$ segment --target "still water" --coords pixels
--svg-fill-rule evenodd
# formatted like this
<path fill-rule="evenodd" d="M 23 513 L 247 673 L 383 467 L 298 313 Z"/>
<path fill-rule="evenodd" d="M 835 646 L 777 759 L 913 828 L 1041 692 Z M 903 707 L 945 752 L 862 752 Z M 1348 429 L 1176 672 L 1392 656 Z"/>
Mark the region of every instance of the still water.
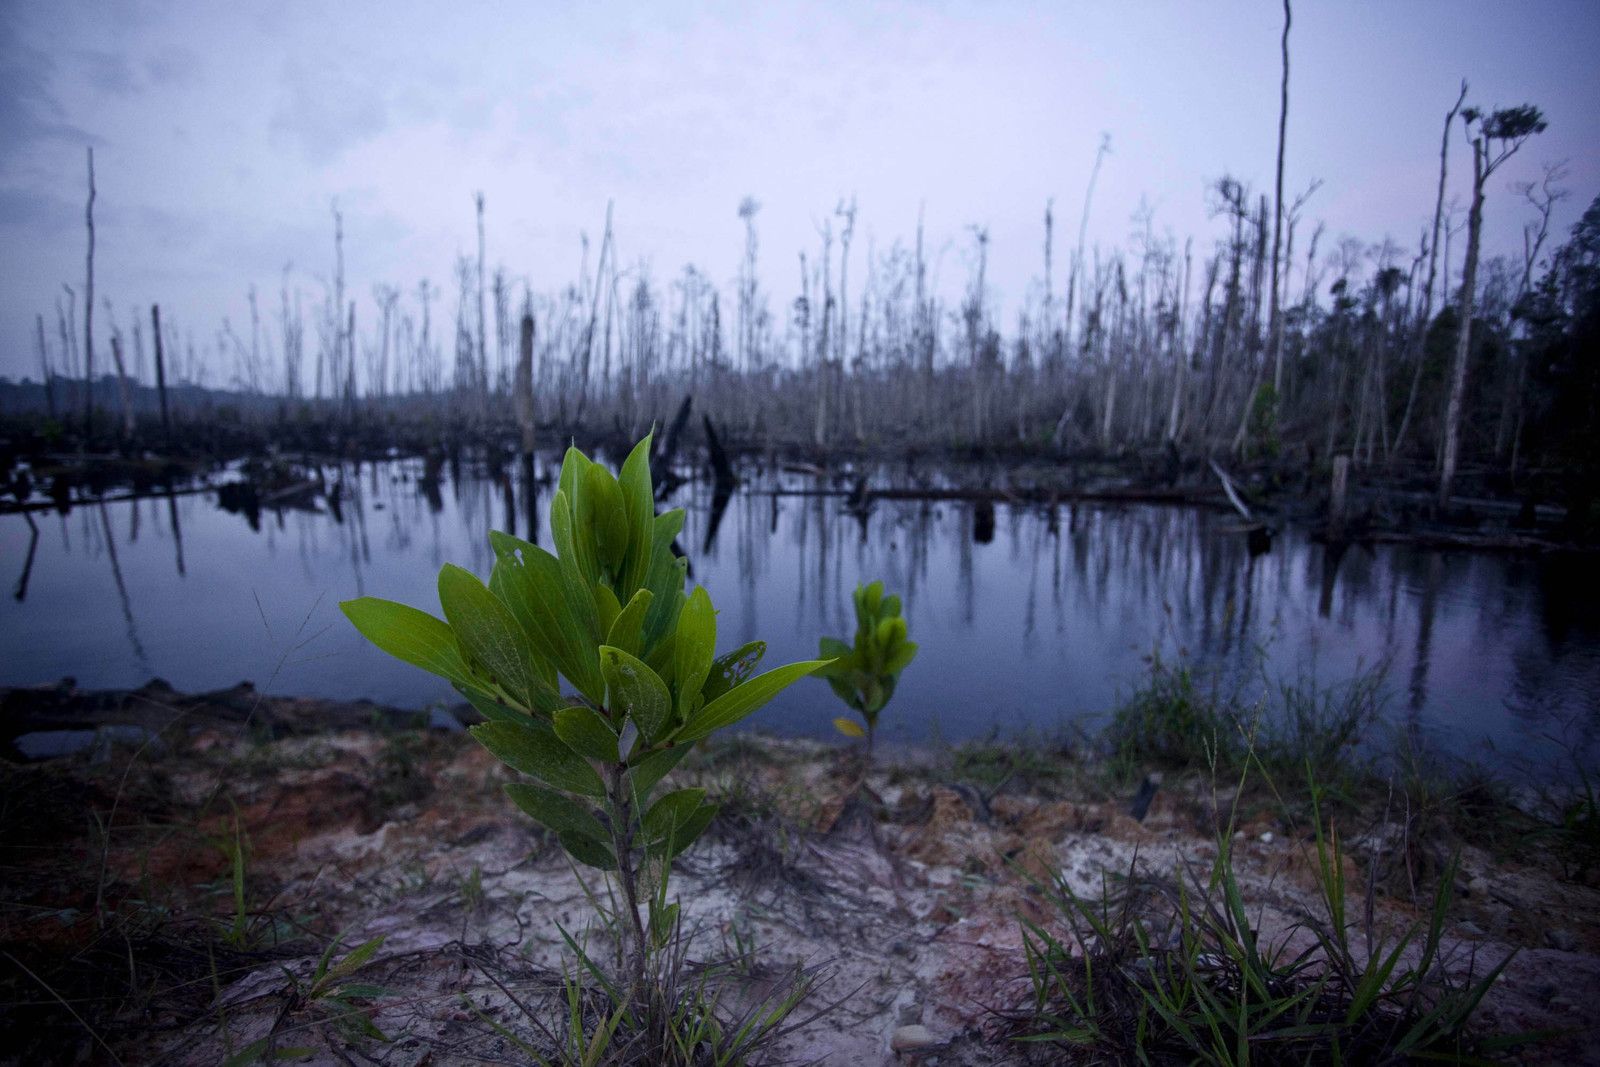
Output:
<path fill-rule="evenodd" d="M 861 517 L 839 495 L 800 495 L 830 486 L 806 475 L 755 477 L 716 515 L 708 486 L 684 485 L 671 502 L 689 510 L 682 544 L 718 608 L 721 648 L 759 637 L 769 642 L 769 664 L 815 656 L 818 636 L 852 634 L 850 591 L 875 577 L 903 596 L 912 636 L 922 647 L 879 727 L 886 740 L 962 739 L 1092 726 L 1142 679 L 1151 652 L 1257 687 L 1281 680 L 1343 681 L 1359 671 L 1383 670 L 1389 723 L 1461 755 L 1540 767 L 1594 765 L 1600 749 L 1600 579 L 1593 561 L 1574 556 L 1522 557 L 1435 551 L 1398 546 L 1354 547 L 1336 557 L 1291 528 L 1262 556 L 1252 557 L 1230 517 L 1200 510 L 1134 505 L 1027 505 L 879 500 Z M 337 610 L 340 599 L 371 594 L 437 610 L 434 576 L 452 561 L 488 576 L 490 527 L 528 532 L 530 501 L 520 480 L 445 471 L 429 480 L 420 461 L 394 460 L 326 470 L 343 487 L 339 499 L 249 516 L 220 509 L 215 493 L 76 506 L 68 514 L 0 515 L 0 555 L 11 594 L 0 600 L 0 685 L 37 684 L 72 675 L 83 688 L 131 687 L 157 676 L 186 692 L 224 687 L 246 679 L 273 693 L 373 700 L 412 708 L 455 697 L 448 686 L 365 645 Z M 752 723 L 769 732 L 826 737 L 840 709 L 822 681 L 807 679 L 757 715 Z M 547 490 L 532 502 L 540 542 L 548 546 Z"/>

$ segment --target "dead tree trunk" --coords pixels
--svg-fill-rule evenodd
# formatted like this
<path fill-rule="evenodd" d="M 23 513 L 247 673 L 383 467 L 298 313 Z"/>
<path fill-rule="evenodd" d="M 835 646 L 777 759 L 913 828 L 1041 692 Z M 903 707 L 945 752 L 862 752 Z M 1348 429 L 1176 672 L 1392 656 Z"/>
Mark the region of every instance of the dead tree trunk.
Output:
<path fill-rule="evenodd" d="M 86 264 L 86 293 L 84 317 L 85 386 L 84 433 L 86 439 L 92 435 L 93 405 L 93 352 L 92 313 L 94 301 L 94 259 L 95 239 L 93 207 L 96 196 L 92 147 L 88 147 L 88 194 L 86 210 L 86 221 L 88 238 Z"/>
<path fill-rule="evenodd" d="M 1546 123 L 1536 107 L 1524 106 L 1498 110 L 1486 116 L 1471 107 L 1462 114 L 1468 123 L 1478 122 L 1478 135 L 1472 140 L 1473 158 L 1473 197 L 1468 219 L 1468 241 L 1460 299 L 1459 328 L 1447 407 L 1438 502 L 1441 510 L 1448 505 L 1459 460 L 1461 415 L 1463 410 L 1470 352 L 1476 276 L 1479 257 L 1485 187 L 1489 176 L 1515 152 L 1528 137 L 1545 129 Z M 1496 141 L 1501 142 L 1497 153 L 1493 146 Z"/>
<path fill-rule="evenodd" d="M 1422 296 L 1422 303 L 1411 333 L 1411 357 L 1414 362 L 1412 378 L 1400 424 L 1395 437 L 1394 456 L 1400 456 L 1405 442 L 1420 385 L 1424 367 L 1424 347 L 1432 312 L 1432 300 L 1439 257 L 1440 228 L 1442 219 L 1448 164 L 1449 133 L 1454 120 L 1461 107 L 1468 89 L 1464 79 L 1457 100 L 1445 119 L 1441 143 L 1440 160 L 1440 171 L 1430 243 L 1427 280 Z"/>
<path fill-rule="evenodd" d="M 50 418 L 53 422 L 57 417 L 57 412 L 51 367 L 46 343 L 44 323 L 42 314 L 37 314 L 36 321 L 41 372 L 47 404 L 47 410 Z"/>
<path fill-rule="evenodd" d="M 533 357 L 535 338 L 535 320 L 530 312 L 525 311 L 521 319 L 520 330 L 519 357 L 514 387 L 514 401 L 521 438 L 521 450 L 524 458 L 530 458 L 534 452 L 535 442 L 535 431 L 533 385 Z"/>
<path fill-rule="evenodd" d="M 132 439 L 134 431 L 134 421 L 128 383 L 128 379 L 122 354 L 120 334 L 114 330 L 111 339 L 111 349 L 118 380 L 119 396 L 122 418 L 122 436 L 124 440 Z"/>
<path fill-rule="evenodd" d="M 159 305 L 152 305 L 151 311 L 156 373 L 160 411 L 164 438 L 170 442 L 170 422 L 164 362 L 163 339 L 159 309 Z"/>
<path fill-rule="evenodd" d="M 1275 397 L 1281 403 L 1282 383 L 1282 334 L 1280 316 L 1279 277 L 1283 214 L 1283 180 L 1289 76 L 1289 57 L 1288 44 L 1291 21 L 1290 0 L 1283 0 L 1284 20 L 1281 44 L 1282 68 L 1275 188 L 1273 241 L 1271 258 L 1270 281 L 1269 341 L 1273 368 L 1273 385 Z"/>

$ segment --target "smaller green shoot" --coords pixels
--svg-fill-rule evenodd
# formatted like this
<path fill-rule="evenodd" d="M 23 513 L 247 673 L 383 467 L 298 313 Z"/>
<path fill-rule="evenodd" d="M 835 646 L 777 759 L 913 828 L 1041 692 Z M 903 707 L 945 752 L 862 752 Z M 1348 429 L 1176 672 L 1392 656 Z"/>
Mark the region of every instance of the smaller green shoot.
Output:
<path fill-rule="evenodd" d="M 359 1001 L 370 1001 L 394 995 L 390 989 L 373 984 L 350 981 L 357 973 L 371 963 L 385 940 L 384 934 L 363 943 L 335 962 L 333 958 L 342 938 L 334 937 L 319 958 L 308 980 L 302 980 L 286 968 L 282 970 L 288 980 L 289 1001 L 278 1019 L 279 1025 L 294 1011 L 305 1008 L 316 1009 L 350 1040 L 369 1039 L 386 1044 L 392 1040 L 373 1021 Z M 224 1067 L 239 1067 L 262 1062 L 302 1059 L 316 1054 L 317 1049 L 301 1046 L 281 1046 L 276 1043 L 280 1032 L 276 1023 L 269 1034 L 247 1045 L 224 1061 Z"/>
<path fill-rule="evenodd" d="M 910 642 L 899 596 L 884 596 L 882 581 L 873 581 L 869 586 L 858 586 L 853 595 L 858 624 L 853 647 L 833 638 L 820 639 L 820 657 L 834 661 L 816 673 L 827 680 L 836 695 L 861 717 L 861 724 L 848 717 L 834 718 L 834 725 L 842 734 L 854 738 L 866 737 L 869 753 L 873 746 L 878 715 L 893 696 L 900 674 L 916 655 L 918 644 Z"/>

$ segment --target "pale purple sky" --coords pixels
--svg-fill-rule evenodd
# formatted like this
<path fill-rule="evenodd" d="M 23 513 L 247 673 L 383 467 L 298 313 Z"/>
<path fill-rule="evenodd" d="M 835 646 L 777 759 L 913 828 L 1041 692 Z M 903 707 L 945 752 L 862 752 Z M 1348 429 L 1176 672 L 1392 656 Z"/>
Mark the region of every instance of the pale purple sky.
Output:
<path fill-rule="evenodd" d="M 345 212 L 348 285 L 370 316 L 370 286 L 385 281 L 412 291 L 423 276 L 451 294 L 453 257 L 474 249 L 473 191 L 487 194 L 489 262 L 550 291 L 574 278 L 581 230 L 596 237 L 613 198 L 622 263 L 647 260 L 660 283 L 691 261 L 720 283 L 732 282 L 742 248 L 741 197 L 758 199 L 762 277 L 777 312 L 797 295 L 799 250 L 816 251 L 818 223 L 852 193 L 860 210 L 852 285 L 864 277 L 864 251 L 913 240 L 920 203 L 946 289 L 965 278 L 971 223 L 989 227 L 993 306 L 1013 310 L 1041 270 L 1042 210 L 1056 197 L 1058 274 L 1069 253 L 1100 131 L 1114 142 L 1097 187 L 1089 241 L 1124 245 L 1141 198 L 1154 208 L 1155 226 L 1208 251 L 1222 224 L 1206 217 L 1206 185 L 1228 171 L 1270 194 L 1275 149 L 1281 6 L 1275 2 L 691 4 L 45 2 L 8 0 L 0 27 L 0 374 L 37 376 L 33 315 L 52 321 L 61 282 L 83 285 L 84 145 L 96 147 L 97 286 L 122 319 L 154 301 L 204 343 L 226 315 L 241 325 L 250 284 L 274 307 L 286 263 L 310 300 L 332 269 L 331 201 Z M 1323 179 L 1306 217 L 1328 223 L 1327 248 L 1342 234 L 1412 246 L 1432 214 L 1440 125 L 1464 76 L 1478 105 L 1538 104 L 1551 126 L 1493 179 L 1487 251 L 1517 253 L 1528 212 L 1508 187 L 1565 158 L 1571 195 L 1557 212 L 1558 240 L 1600 189 L 1600 4 L 1591 0 L 1299 2 L 1292 37 L 1286 194 Z M 1450 185 L 1464 200 L 1468 158 L 1457 129 Z"/>

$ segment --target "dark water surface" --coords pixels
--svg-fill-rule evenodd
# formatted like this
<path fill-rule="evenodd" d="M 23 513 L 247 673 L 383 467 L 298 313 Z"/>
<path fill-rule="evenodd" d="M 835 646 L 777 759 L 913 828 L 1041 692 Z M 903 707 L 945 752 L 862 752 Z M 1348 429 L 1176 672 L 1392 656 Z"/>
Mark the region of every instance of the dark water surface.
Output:
<path fill-rule="evenodd" d="M 813 657 L 818 636 L 852 634 L 850 593 L 857 581 L 880 577 L 904 597 L 910 630 L 922 649 L 882 720 L 886 739 L 954 739 L 1092 724 L 1140 682 L 1151 650 L 1241 679 L 1343 681 L 1359 671 L 1384 668 L 1390 720 L 1461 754 L 1553 768 L 1560 759 L 1594 766 L 1600 725 L 1600 584 L 1594 562 L 1577 556 L 1521 557 L 1382 547 L 1349 549 L 1337 558 L 1292 528 L 1255 559 L 1229 516 L 1189 509 L 1125 505 L 1034 506 L 879 500 L 862 519 L 838 496 L 775 495 L 762 489 L 811 490 L 822 483 L 789 474 L 736 492 L 714 527 L 710 489 L 687 485 L 672 500 L 690 512 L 682 543 L 719 609 L 720 647 L 759 637 L 770 642 L 769 663 Z M 337 508 L 321 498 L 312 510 L 263 510 L 254 529 L 249 516 L 220 510 L 215 493 L 77 506 L 68 514 L 36 513 L 37 540 L 22 515 L 0 516 L 0 557 L 11 593 L 0 601 L 0 685 L 35 684 L 72 676 L 85 688 L 129 687 L 159 675 L 181 691 L 219 688 L 247 679 L 274 693 L 357 698 L 414 707 L 455 697 L 446 684 L 382 655 L 359 638 L 336 609 L 340 599 L 373 594 L 436 610 L 435 575 L 445 561 L 488 576 L 490 527 L 527 532 L 528 501 L 519 481 L 462 474 L 428 482 L 421 461 L 395 460 L 327 471 L 344 485 Z M 822 681 L 805 680 L 757 715 L 755 725 L 779 733 L 825 736 L 840 709 Z M 544 491 L 538 503 L 541 543 L 548 545 Z"/>

